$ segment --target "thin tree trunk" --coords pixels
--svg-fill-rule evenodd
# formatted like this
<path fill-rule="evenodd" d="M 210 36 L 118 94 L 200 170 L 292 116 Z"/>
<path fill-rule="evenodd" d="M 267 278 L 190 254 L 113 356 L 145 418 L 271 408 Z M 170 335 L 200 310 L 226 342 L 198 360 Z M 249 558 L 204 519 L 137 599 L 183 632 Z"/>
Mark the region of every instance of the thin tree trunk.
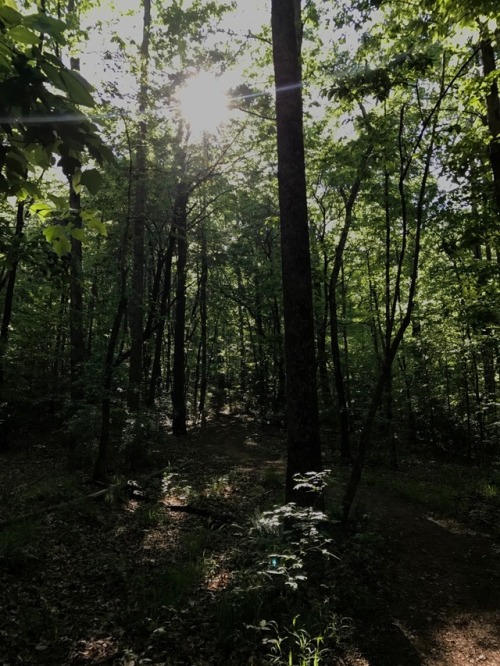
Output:
<path fill-rule="evenodd" d="M 148 403 L 151 407 L 154 405 L 157 395 L 158 385 L 161 375 L 161 362 L 164 332 L 166 319 L 169 308 L 171 289 L 171 279 L 173 255 L 175 244 L 175 230 L 172 228 L 169 239 L 169 243 L 167 247 L 164 268 L 163 287 L 160 300 L 160 307 L 158 315 L 158 321 L 155 340 L 155 345 L 149 386 Z"/>
<path fill-rule="evenodd" d="M 350 420 L 345 381 L 341 360 L 341 353 L 337 297 L 337 290 L 342 269 L 344 253 L 353 218 L 353 210 L 361 185 L 361 177 L 371 150 L 370 150 L 365 154 L 361 171 L 357 176 L 348 195 L 341 187 L 340 193 L 344 201 L 345 211 L 344 224 L 336 247 L 329 288 L 329 299 L 332 355 L 334 367 L 334 377 L 339 411 L 340 431 L 340 446 L 341 458 L 350 459 Z"/>
<path fill-rule="evenodd" d="M 172 430 L 174 435 L 181 436 L 187 434 L 186 424 L 187 414 L 186 410 L 185 343 L 186 297 L 187 232 L 187 213 L 188 191 L 182 179 L 178 185 L 178 189 L 174 205 L 174 222 L 177 238 L 177 277 L 175 311 L 174 346 L 172 401 L 173 415 Z"/>
<path fill-rule="evenodd" d="M 70 344 L 71 348 L 70 357 L 71 401 L 74 410 L 80 406 L 85 397 L 85 391 L 82 381 L 81 375 L 86 356 L 86 351 L 84 329 L 83 296 L 82 251 L 82 242 L 72 236 L 71 241 L 70 288 Z M 72 177 L 69 177 L 71 220 L 74 229 L 81 229 L 82 223 L 80 212 L 80 196 L 72 186 Z"/>
<path fill-rule="evenodd" d="M 96 481 L 105 481 L 107 477 L 106 466 L 107 468 L 110 433 L 111 411 L 111 394 L 114 365 L 113 363 L 120 330 L 123 318 L 126 310 L 127 304 L 126 298 L 122 296 L 120 300 L 108 341 L 103 379 L 103 393 L 101 405 L 101 430 L 98 449 L 98 454 L 94 465 L 93 478 Z"/>
<path fill-rule="evenodd" d="M 4 305 L 0 330 L 0 396 L 3 396 L 4 372 L 4 359 L 8 344 L 9 333 L 13 307 L 14 297 L 14 291 L 19 261 L 19 245 L 21 241 L 24 225 L 24 202 L 17 202 L 16 222 L 14 234 L 15 254 L 11 267 L 7 274 L 6 285 L 6 291 L 4 301 Z"/>
<path fill-rule="evenodd" d="M 19 249 L 24 227 L 24 202 L 18 202 L 17 206 L 15 232 L 14 230 L 15 255 L 6 277 L 6 291 L 4 301 L 4 305 L 0 330 L 0 450 L 4 451 L 8 449 L 7 420 L 7 406 L 8 401 L 5 392 L 5 358 L 8 346 L 9 333 L 13 307 L 15 286 L 18 266 L 19 264 Z"/>
<path fill-rule="evenodd" d="M 138 412 L 141 404 L 141 392 L 143 380 L 143 346 L 144 294 L 144 268 L 145 258 L 144 247 L 147 186 L 146 181 L 146 161 L 147 123 L 145 118 L 148 98 L 148 77 L 151 12 L 151 0 L 143 0 L 143 34 L 140 55 L 140 75 L 138 111 L 139 115 L 139 131 L 136 147 L 136 158 L 135 173 L 136 183 L 133 216 L 132 239 L 133 264 L 129 305 L 129 321 L 131 340 L 131 348 L 129 370 L 128 407 L 133 412 Z"/>
<path fill-rule="evenodd" d="M 207 292 L 208 270 L 207 240 L 205 226 L 202 224 L 201 233 L 201 265 L 200 288 L 200 322 L 201 326 L 200 337 L 200 396 L 198 408 L 198 413 L 201 418 L 202 428 L 205 424 L 206 420 L 206 401 L 208 377 L 207 370 L 207 331 L 208 327 L 207 310 Z"/>
<path fill-rule="evenodd" d="M 496 81 L 493 81 L 486 99 L 487 105 L 487 117 L 488 127 L 492 138 L 489 145 L 489 155 L 493 176 L 493 181 L 494 199 L 498 216 L 500 213 L 500 143 L 498 140 L 500 133 L 500 101 L 498 85 Z M 494 48 L 490 39 L 481 40 L 480 46 L 484 75 L 485 77 L 496 71 L 495 53 Z"/>
<path fill-rule="evenodd" d="M 239 299 L 237 304 L 238 314 L 238 322 L 239 352 L 240 356 L 239 363 L 239 381 L 241 399 L 246 400 L 248 368 L 246 357 L 247 353 L 245 338 L 245 330 L 243 310 L 240 300 Z M 243 292 L 243 286 L 241 270 L 239 264 L 236 268 L 238 294 L 241 300 Z"/>

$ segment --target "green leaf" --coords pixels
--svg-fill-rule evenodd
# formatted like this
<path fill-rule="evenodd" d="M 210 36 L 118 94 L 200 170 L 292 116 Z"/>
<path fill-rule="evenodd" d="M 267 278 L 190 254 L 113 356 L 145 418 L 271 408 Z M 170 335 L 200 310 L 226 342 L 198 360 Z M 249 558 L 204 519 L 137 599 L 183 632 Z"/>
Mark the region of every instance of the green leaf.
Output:
<path fill-rule="evenodd" d="M 42 202 L 38 202 L 33 204 L 30 208 L 30 212 L 39 216 L 40 218 L 45 219 L 51 215 L 54 211 L 54 209 L 46 203 Z"/>
<path fill-rule="evenodd" d="M 69 240 L 66 236 L 63 236 L 53 242 L 52 244 L 55 251 L 59 257 L 68 254 L 71 250 L 71 244 Z"/>
<path fill-rule="evenodd" d="M 72 228 L 71 231 L 71 236 L 82 243 L 87 241 L 88 239 L 84 229 L 78 228 Z"/>
<path fill-rule="evenodd" d="M 87 211 L 83 211 L 81 215 L 82 219 L 87 227 L 96 231 L 101 235 L 107 237 L 107 230 L 103 222 L 99 219 L 96 216 L 93 212 Z"/>
<path fill-rule="evenodd" d="M 95 103 L 90 93 L 92 88 L 85 79 L 76 72 L 66 70 L 62 70 L 60 73 L 61 80 L 71 100 L 75 103 L 91 107 L 95 106 Z"/>
<path fill-rule="evenodd" d="M 8 26 L 13 26 L 17 25 L 21 23 L 23 19 L 22 15 L 16 10 L 13 8 L 5 5 L 0 7 L 0 20 Z"/>
<path fill-rule="evenodd" d="M 39 43 L 40 39 L 39 35 L 36 34 L 22 25 L 18 25 L 9 30 L 9 36 L 16 41 L 24 44 L 28 44 L 35 45 Z"/>
<path fill-rule="evenodd" d="M 22 190 L 18 196 L 18 200 L 26 200 L 29 196 L 35 199 L 39 199 L 41 197 L 41 193 L 37 186 L 33 183 L 29 182 L 24 182 Z"/>
<path fill-rule="evenodd" d="M 86 187 L 91 194 L 95 195 L 101 187 L 102 183 L 102 176 L 100 172 L 96 169 L 90 169 L 85 171 L 81 175 L 81 184 Z"/>
<path fill-rule="evenodd" d="M 47 151 L 47 149 L 40 145 L 36 145 L 31 147 L 28 155 L 28 158 L 32 165 L 40 167 L 43 169 L 48 169 L 51 165 L 51 158 L 50 151 Z"/>
<path fill-rule="evenodd" d="M 57 240 L 64 234 L 63 229 L 60 225 L 50 225 L 43 230 L 43 234 L 48 242 L 51 243 L 55 240 Z"/>
<path fill-rule="evenodd" d="M 60 75 L 60 71 L 54 66 L 46 61 L 42 61 L 40 64 L 41 69 L 47 77 L 48 81 L 57 88 L 62 90 L 66 90 L 66 89 Z"/>
<path fill-rule="evenodd" d="M 38 13 L 24 17 L 24 25 L 42 33 L 47 34 L 54 38 L 59 44 L 65 44 L 64 32 L 67 26 L 63 21 L 50 17 L 43 13 Z"/>

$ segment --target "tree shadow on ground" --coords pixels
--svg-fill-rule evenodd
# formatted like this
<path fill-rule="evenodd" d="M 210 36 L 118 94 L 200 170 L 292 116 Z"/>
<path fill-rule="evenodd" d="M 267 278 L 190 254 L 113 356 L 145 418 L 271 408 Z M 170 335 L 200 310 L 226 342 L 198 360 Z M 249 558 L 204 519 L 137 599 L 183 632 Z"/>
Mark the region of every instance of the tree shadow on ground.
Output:
<path fill-rule="evenodd" d="M 170 462 L 172 477 L 153 479 L 144 487 L 130 485 L 130 493 L 112 502 L 91 503 L 41 520 L 35 549 L 16 571 L 0 566 L 0 606 L 7 619 L 1 627 L 0 656 L 4 661 L 54 666 L 138 663 L 141 658 L 174 666 L 222 663 L 242 666 L 237 637 L 224 635 L 224 623 L 240 622 L 243 640 L 245 621 L 258 613 L 259 594 L 248 600 L 247 610 L 227 604 L 227 593 L 235 568 L 244 566 L 251 553 L 239 554 L 255 512 L 279 501 L 285 449 L 283 433 L 264 433 L 247 420 L 225 417 L 186 438 L 167 438 L 163 462 Z M 376 531 L 389 555 L 370 561 L 371 551 L 362 552 L 350 574 L 353 586 L 365 582 L 358 592 L 370 598 L 367 612 L 352 615 L 357 626 L 353 641 L 369 666 L 461 666 L 475 660 L 486 666 L 500 663 L 498 643 L 499 576 L 493 544 L 490 538 L 462 530 L 458 525 L 427 516 L 422 508 L 378 490 L 364 489 L 359 502 L 369 507 L 373 518 L 366 529 Z M 176 503 L 204 509 L 205 515 L 172 511 L 166 505 Z M 210 515 L 230 517 L 226 523 L 210 519 Z M 353 542 L 346 540 L 345 549 L 353 549 Z"/>

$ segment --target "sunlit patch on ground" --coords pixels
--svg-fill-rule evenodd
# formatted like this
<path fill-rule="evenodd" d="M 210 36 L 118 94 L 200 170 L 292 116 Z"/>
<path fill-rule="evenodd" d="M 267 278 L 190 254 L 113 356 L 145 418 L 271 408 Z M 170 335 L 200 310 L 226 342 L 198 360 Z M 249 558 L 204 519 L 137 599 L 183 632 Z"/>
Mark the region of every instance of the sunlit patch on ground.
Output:
<path fill-rule="evenodd" d="M 453 534 L 459 535 L 478 536 L 487 536 L 481 533 L 470 529 L 457 521 L 450 518 L 439 518 L 441 519 L 428 515 L 427 514 L 426 519 Z"/>
<path fill-rule="evenodd" d="M 209 591 L 214 592 L 219 592 L 222 590 L 227 588 L 230 583 L 232 579 L 232 573 L 228 569 L 224 569 L 207 578 L 207 582 L 206 586 Z"/>
<path fill-rule="evenodd" d="M 130 499 L 126 504 L 126 511 L 134 513 L 137 510 L 139 506 L 139 501 Z"/>
<path fill-rule="evenodd" d="M 498 637 L 499 623 L 499 617 L 494 613 L 481 613 L 471 617 L 470 613 L 462 617 L 458 616 L 441 627 L 434 632 L 434 642 L 437 647 L 431 650 L 428 659 L 425 663 L 431 666 L 442 666 L 448 664 L 455 666 L 469 666 L 475 664 L 482 666 L 498 666 L 500 662 L 500 649 Z"/>
<path fill-rule="evenodd" d="M 79 642 L 73 658 L 72 663 L 90 663 L 94 664 L 105 663 L 111 663 L 112 657 L 118 657 L 120 653 L 115 641 L 111 636 L 100 638 L 91 638 L 87 640 Z"/>

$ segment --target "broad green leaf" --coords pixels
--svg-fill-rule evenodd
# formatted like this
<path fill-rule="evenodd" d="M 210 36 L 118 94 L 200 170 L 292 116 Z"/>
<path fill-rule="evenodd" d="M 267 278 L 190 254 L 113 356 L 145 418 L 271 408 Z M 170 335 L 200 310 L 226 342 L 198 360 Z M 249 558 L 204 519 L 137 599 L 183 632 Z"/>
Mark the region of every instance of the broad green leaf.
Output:
<path fill-rule="evenodd" d="M 54 66 L 46 61 L 42 61 L 40 64 L 41 69 L 47 77 L 48 81 L 57 88 L 62 90 L 66 90 L 66 89 L 60 75 L 60 71 Z"/>
<path fill-rule="evenodd" d="M 97 218 L 95 214 L 89 211 L 82 211 L 82 219 L 87 227 L 96 231 L 103 236 L 107 236 L 107 230 L 104 224 L 101 220 Z"/>
<path fill-rule="evenodd" d="M 19 195 L 18 194 L 18 199 L 23 201 L 30 197 L 37 199 L 41 198 L 41 193 L 37 186 L 33 183 L 29 182 L 25 182 L 21 191 Z"/>
<path fill-rule="evenodd" d="M 54 211 L 54 209 L 46 203 L 42 202 L 38 202 L 33 204 L 30 208 L 30 212 L 37 215 L 41 218 L 44 219 L 50 216 Z"/>
<path fill-rule="evenodd" d="M 29 161 L 35 166 L 41 167 L 43 169 L 48 169 L 51 165 L 51 156 L 47 149 L 40 145 L 35 145 L 37 146 L 30 147 L 29 156 Z"/>
<path fill-rule="evenodd" d="M 84 171 L 81 175 L 81 184 L 86 187 L 91 194 L 96 194 L 100 188 L 102 184 L 102 176 L 97 169 L 91 169 Z"/>
<path fill-rule="evenodd" d="M 74 103 L 92 107 L 96 105 L 89 91 L 93 89 L 85 80 L 85 79 L 75 72 L 67 70 L 62 70 L 60 73 L 61 79 L 66 90 L 69 96 Z"/>
<path fill-rule="evenodd" d="M 8 26 L 13 26 L 17 25 L 21 23 L 23 19 L 22 15 L 16 10 L 13 8 L 5 5 L 0 7 L 0 20 Z"/>
<path fill-rule="evenodd" d="M 68 238 L 64 235 L 52 242 L 52 244 L 54 249 L 58 256 L 60 257 L 67 254 L 71 251 L 71 244 Z"/>
<path fill-rule="evenodd" d="M 82 243 L 87 241 L 88 239 L 84 229 L 78 228 L 72 228 L 71 231 L 71 236 Z"/>
<path fill-rule="evenodd" d="M 67 207 L 67 197 L 65 196 L 58 196 L 50 194 L 48 194 L 48 199 L 53 203 L 55 207 L 61 210 L 65 208 L 66 205 Z"/>
<path fill-rule="evenodd" d="M 25 26 L 49 35 L 55 39 L 58 43 L 63 44 L 65 43 L 64 32 L 67 26 L 63 21 L 50 17 L 43 13 L 38 13 L 24 17 L 23 21 Z"/>
<path fill-rule="evenodd" d="M 24 44 L 28 44 L 35 45 L 39 43 L 40 39 L 39 35 L 36 34 L 27 28 L 21 25 L 18 25 L 9 30 L 9 36 L 16 41 Z"/>
<path fill-rule="evenodd" d="M 64 235 L 64 231 L 62 225 L 50 225 L 43 230 L 43 234 L 48 242 L 51 243 L 55 240 L 59 239 L 61 235 Z"/>

